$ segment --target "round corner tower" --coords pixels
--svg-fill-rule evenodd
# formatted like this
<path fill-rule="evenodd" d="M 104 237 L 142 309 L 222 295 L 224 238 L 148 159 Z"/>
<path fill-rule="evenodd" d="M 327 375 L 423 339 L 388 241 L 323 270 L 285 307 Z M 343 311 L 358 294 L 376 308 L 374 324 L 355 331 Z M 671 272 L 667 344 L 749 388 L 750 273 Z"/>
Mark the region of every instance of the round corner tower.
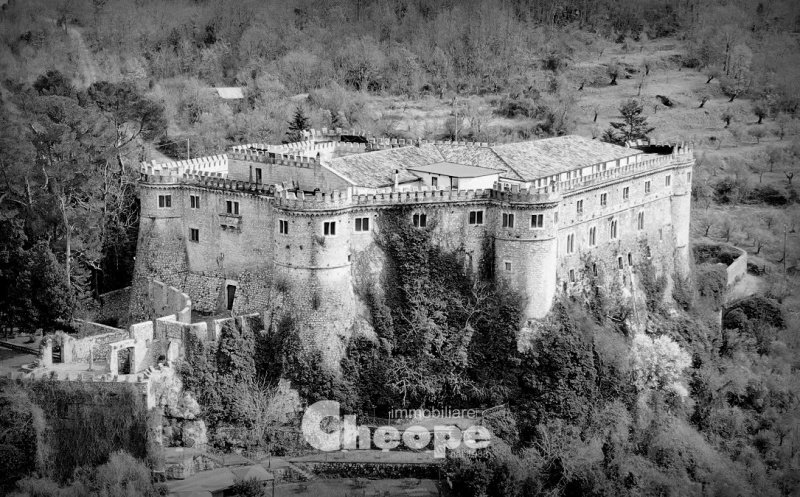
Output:
<path fill-rule="evenodd" d="M 497 224 L 495 230 L 495 273 L 498 279 L 502 279 L 526 298 L 525 318 L 543 318 L 550 310 L 556 291 L 558 213 L 559 197 L 554 194 L 511 194 L 498 192 L 498 218 L 506 220 Z M 508 214 L 513 215 L 513 221 L 509 222 Z"/>

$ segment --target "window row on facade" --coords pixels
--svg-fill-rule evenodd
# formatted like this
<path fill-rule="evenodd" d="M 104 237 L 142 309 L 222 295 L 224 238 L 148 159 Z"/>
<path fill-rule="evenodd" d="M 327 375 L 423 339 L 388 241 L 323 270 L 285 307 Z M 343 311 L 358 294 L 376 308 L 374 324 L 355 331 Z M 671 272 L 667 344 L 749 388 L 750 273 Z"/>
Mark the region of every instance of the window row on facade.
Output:
<path fill-rule="evenodd" d="M 608 224 L 608 239 L 613 240 L 618 239 L 620 235 L 618 219 L 611 219 Z M 574 253 L 576 249 L 575 234 L 570 232 L 566 237 L 565 242 L 566 254 Z M 596 246 L 598 242 L 598 237 L 597 226 L 590 226 L 588 230 L 588 245 L 592 247 Z M 644 211 L 640 211 L 637 215 L 636 224 L 637 231 L 641 231 L 645 229 L 645 215 Z M 660 235 L 661 237 L 661 230 L 659 230 Z"/>
<path fill-rule="evenodd" d="M 599 201 L 600 207 L 607 207 L 609 199 L 607 191 L 600 194 Z M 582 214 L 584 211 L 584 200 L 582 199 L 576 201 L 576 210 L 577 214 Z M 630 197 L 630 187 L 627 186 L 622 188 L 622 199 L 627 201 Z M 647 194 L 651 192 L 651 180 L 644 180 L 644 193 Z M 671 175 L 665 175 L 664 182 L 665 187 L 669 187 L 671 184 Z M 690 175 L 686 177 L 690 179 Z"/>

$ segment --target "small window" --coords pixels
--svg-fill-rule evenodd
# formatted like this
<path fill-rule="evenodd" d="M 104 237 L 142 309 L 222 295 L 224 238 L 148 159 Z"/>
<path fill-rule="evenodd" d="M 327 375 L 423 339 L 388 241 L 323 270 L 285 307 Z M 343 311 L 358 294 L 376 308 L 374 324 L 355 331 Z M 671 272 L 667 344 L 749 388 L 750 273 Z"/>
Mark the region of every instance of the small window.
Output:
<path fill-rule="evenodd" d="M 431 186 L 434 187 L 438 187 L 438 177 L 431 177 Z"/>
<path fill-rule="evenodd" d="M 671 175 L 667 175 L 665 178 L 665 186 L 669 187 L 671 184 Z"/>
<path fill-rule="evenodd" d="M 531 228 L 538 229 L 544 228 L 543 227 L 543 218 L 544 218 L 543 214 L 533 214 L 535 215 L 531 215 Z"/>
<path fill-rule="evenodd" d="M 573 253 L 574 251 L 574 234 L 569 234 L 567 237 L 566 246 L 567 250 L 567 253 Z"/>
<path fill-rule="evenodd" d="M 327 236 L 335 236 L 336 234 L 336 222 L 324 222 L 324 235 Z"/>
<path fill-rule="evenodd" d="M 460 189 L 459 188 L 459 179 L 455 177 L 451 177 L 451 189 L 456 190 Z M 508 185 L 505 186 L 508 188 Z"/>
<path fill-rule="evenodd" d="M 592 272 L 594 277 L 597 277 L 598 275 L 597 265 L 598 264 L 594 263 L 592 265 Z"/>
<path fill-rule="evenodd" d="M 570 269 L 569 272 L 569 276 L 570 282 L 575 282 L 575 271 L 574 269 Z"/>
<path fill-rule="evenodd" d="M 513 228 L 514 226 L 514 214 L 512 213 L 503 213 L 502 216 L 502 227 L 505 228 Z"/>
<path fill-rule="evenodd" d="M 361 218 L 356 218 L 355 221 L 355 231 L 358 232 L 365 232 L 369 231 L 369 217 L 365 217 Z"/>
<path fill-rule="evenodd" d="M 610 238 L 612 239 L 616 239 L 617 237 L 617 220 L 612 220 L 610 226 Z"/>
<path fill-rule="evenodd" d="M 194 228 L 190 228 L 190 240 L 193 242 L 199 242 L 199 229 Z"/>
<path fill-rule="evenodd" d="M 651 191 L 651 187 L 650 186 L 651 182 L 648 180 L 649 181 L 645 181 L 645 193 L 649 193 Z"/>
<path fill-rule="evenodd" d="M 161 208 L 171 208 L 171 195 L 159 195 L 158 198 L 158 207 Z"/>
<path fill-rule="evenodd" d="M 576 203 L 577 213 L 579 214 L 583 213 L 583 200 L 578 200 Z"/>
<path fill-rule="evenodd" d="M 687 183 L 690 183 L 691 181 L 691 174 L 692 174 L 691 172 L 687 172 Z"/>
<path fill-rule="evenodd" d="M 618 258 L 618 267 L 619 269 L 623 269 L 624 268 L 623 259 L 620 255 Z"/>
<path fill-rule="evenodd" d="M 256 175 L 255 179 L 257 184 L 261 184 L 262 182 L 262 169 L 260 168 L 256 168 L 255 173 L 256 171 Z"/>
<path fill-rule="evenodd" d="M 589 230 L 589 245 L 591 246 L 595 246 L 596 244 L 596 227 L 591 227 Z"/>
<path fill-rule="evenodd" d="M 602 193 L 600 196 L 600 205 L 602 206 L 606 206 L 607 204 L 607 193 Z"/>
<path fill-rule="evenodd" d="M 200 196 L 198 195 L 190 195 L 190 208 L 195 209 L 199 209 L 200 207 Z"/>
<path fill-rule="evenodd" d="M 627 255 L 628 263 L 629 266 L 632 266 L 633 264 L 632 257 L 632 253 L 629 252 Z"/>
<path fill-rule="evenodd" d="M 483 211 L 481 210 L 479 211 L 470 211 L 469 214 L 469 224 L 472 225 L 483 225 Z"/>
<path fill-rule="evenodd" d="M 558 223 L 558 212 L 555 212 L 554 215 L 554 223 Z"/>
<path fill-rule="evenodd" d="M 229 214 L 238 215 L 239 213 L 239 202 L 237 201 L 226 201 L 226 212 Z"/>
<path fill-rule="evenodd" d="M 639 230 L 643 230 L 644 228 L 644 213 L 643 211 L 638 213 L 637 224 L 637 229 Z"/>
<path fill-rule="evenodd" d="M 504 267 L 505 271 L 510 272 L 512 271 L 512 263 L 508 261 L 504 261 Z"/>
<path fill-rule="evenodd" d="M 659 240 L 663 240 L 663 229 L 661 228 L 659 228 Z"/>
<path fill-rule="evenodd" d="M 287 220 L 279 220 L 279 233 L 282 234 L 288 234 L 289 229 L 289 225 Z"/>
<path fill-rule="evenodd" d="M 629 187 L 624 187 L 623 190 L 623 199 L 626 200 L 629 198 Z"/>
<path fill-rule="evenodd" d="M 427 223 L 427 218 L 426 214 L 422 213 L 418 213 L 413 215 L 413 226 L 416 227 L 422 228 L 426 227 Z"/>

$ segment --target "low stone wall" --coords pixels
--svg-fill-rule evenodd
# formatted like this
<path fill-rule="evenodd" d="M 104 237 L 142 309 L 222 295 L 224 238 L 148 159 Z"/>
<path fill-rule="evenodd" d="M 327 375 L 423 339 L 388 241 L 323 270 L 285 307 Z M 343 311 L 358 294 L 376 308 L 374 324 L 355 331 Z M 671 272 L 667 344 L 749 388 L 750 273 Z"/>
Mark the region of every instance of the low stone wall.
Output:
<path fill-rule="evenodd" d="M 98 321 L 112 321 L 118 324 L 122 324 L 126 323 L 128 319 L 129 305 L 131 294 L 131 287 L 129 286 L 124 288 L 105 293 L 99 296 L 101 306 L 96 318 Z"/>
<path fill-rule="evenodd" d="M 78 362 L 87 363 L 91 360 L 97 362 L 108 362 L 111 348 L 110 344 L 129 338 L 129 331 L 85 321 L 79 322 L 75 322 L 82 334 L 87 332 L 87 336 L 75 337 L 65 334 L 61 335 L 62 351 L 62 363 L 74 363 Z"/>

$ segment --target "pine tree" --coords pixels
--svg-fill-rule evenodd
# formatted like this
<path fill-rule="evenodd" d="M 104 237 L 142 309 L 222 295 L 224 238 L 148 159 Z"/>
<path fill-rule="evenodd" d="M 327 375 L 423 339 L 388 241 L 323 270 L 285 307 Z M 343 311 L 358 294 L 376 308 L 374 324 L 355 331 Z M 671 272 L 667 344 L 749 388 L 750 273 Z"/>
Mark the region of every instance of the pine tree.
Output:
<path fill-rule="evenodd" d="M 293 118 L 288 123 L 287 142 L 294 142 L 302 140 L 303 134 L 302 132 L 310 128 L 310 120 L 305 114 L 304 110 L 299 106 L 297 106 Z"/>
<path fill-rule="evenodd" d="M 623 122 L 611 122 L 610 126 L 603 135 L 602 140 L 610 143 L 623 144 L 628 140 L 646 139 L 648 134 L 652 132 L 655 128 L 648 125 L 646 117 L 642 116 L 643 106 L 634 99 L 630 99 L 622 105 L 619 109 L 623 119 Z"/>

